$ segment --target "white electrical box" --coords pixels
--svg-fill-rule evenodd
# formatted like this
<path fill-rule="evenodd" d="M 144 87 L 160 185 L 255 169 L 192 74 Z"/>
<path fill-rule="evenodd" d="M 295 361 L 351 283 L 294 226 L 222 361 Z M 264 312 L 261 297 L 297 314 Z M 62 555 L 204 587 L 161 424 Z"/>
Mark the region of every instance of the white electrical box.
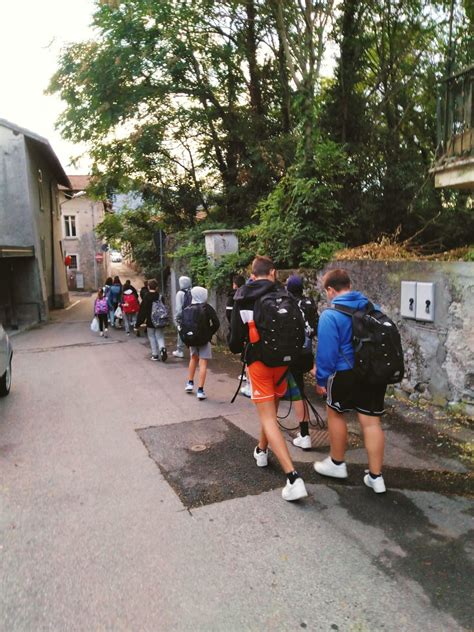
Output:
<path fill-rule="evenodd" d="M 401 301 L 400 312 L 402 317 L 416 319 L 416 309 L 417 287 L 417 283 L 410 281 L 402 281 L 401 286 Z"/>
<path fill-rule="evenodd" d="M 416 290 L 416 319 L 418 320 L 432 322 L 434 321 L 434 310 L 435 306 L 434 301 L 434 283 L 418 282 Z"/>

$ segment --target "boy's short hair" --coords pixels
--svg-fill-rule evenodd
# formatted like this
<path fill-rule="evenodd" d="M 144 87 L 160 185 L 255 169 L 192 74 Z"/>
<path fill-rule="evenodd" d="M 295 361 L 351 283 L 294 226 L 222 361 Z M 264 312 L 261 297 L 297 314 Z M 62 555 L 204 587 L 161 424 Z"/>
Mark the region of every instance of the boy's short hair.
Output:
<path fill-rule="evenodd" d="M 240 274 L 236 274 L 233 278 L 233 282 L 238 288 L 242 287 L 245 283 L 245 278 L 244 276 Z"/>
<path fill-rule="evenodd" d="M 148 282 L 148 287 L 150 290 L 154 290 L 158 289 L 158 283 L 156 279 L 150 279 Z"/>
<path fill-rule="evenodd" d="M 349 289 L 351 286 L 351 280 L 347 271 L 343 269 L 335 269 L 326 273 L 323 278 L 323 286 L 325 290 L 330 287 L 338 292 L 345 289 Z"/>
<path fill-rule="evenodd" d="M 256 277 L 264 277 L 269 276 L 271 270 L 275 269 L 275 266 L 273 262 L 269 257 L 263 256 L 256 256 L 252 263 L 252 274 Z"/>

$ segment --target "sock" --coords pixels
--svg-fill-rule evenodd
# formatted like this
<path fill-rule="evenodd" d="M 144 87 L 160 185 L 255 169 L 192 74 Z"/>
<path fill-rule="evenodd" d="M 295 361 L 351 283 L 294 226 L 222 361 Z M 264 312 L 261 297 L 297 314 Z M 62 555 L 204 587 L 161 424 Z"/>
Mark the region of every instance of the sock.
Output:
<path fill-rule="evenodd" d="M 294 471 L 287 473 L 286 476 L 291 485 L 292 484 L 293 484 L 297 478 L 301 478 L 300 477 L 299 473 L 295 470 Z"/>
<path fill-rule="evenodd" d="M 194 381 L 192 380 L 188 380 L 188 383 L 192 385 L 194 385 Z"/>
<path fill-rule="evenodd" d="M 204 388 L 203 390 L 203 387 L 198 387 L 198 392 L 203 392 Z"/>
<path fill-rule="evenodd" d="M 256 448 L 257 455 L 259 453 L 266 452 L 266 450 L 262 450 L 258 445 Z"/>
<path fill-rule="evenodd" d="M 303 438 L 309 434 L 309 425 L 307 421 L 302 421 L 304 422 L 300 422 L 300 433 Z"/>
<path fill-rule="evenodd" d="M 381 476 L 381 472 L 380 474 L 373 474 L 373 473 L 369 471 L 369 474 L 372 479 L 375 479 Z"/>
<path fill-rule="evenodd" d="M 344 463 L 344 461 L 338 461 L 334 459 L 331 457 L 332 462 L 336 465 L 340 465 Z"/>

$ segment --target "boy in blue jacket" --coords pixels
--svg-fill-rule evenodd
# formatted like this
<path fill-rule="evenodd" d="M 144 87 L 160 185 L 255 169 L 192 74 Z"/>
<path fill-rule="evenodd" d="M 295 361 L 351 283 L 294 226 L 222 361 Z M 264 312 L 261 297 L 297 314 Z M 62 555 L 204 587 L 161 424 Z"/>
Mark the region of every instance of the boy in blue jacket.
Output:
<path fill-rule="evenodd" d="M 327 309 L 321 313 L 318 328 L 318 345 L 316 359 L 316 390 L 319 395 L 326 397 L 330 443 L 330 456 L 314 464 L 314 469 L 321 475 L 339 478 L 347 478 L 347 468 L 344 460 L 347 443 L 347 426 L 343 413 L 353 410 L 357 411 L 359 422 L 363 431 L 364 443 L 368 454 L 369 470 L 364 479 L 364 483 L 378 494 L 386 491 L 382 473 L 384 449 L 384 436 L 379 417 L 384 414 L 384 401 L 386 385 L 375 385 L 362 382 L 353 372 L 354 354 L 352 343 L 352 321 L 351 317 L 334 309 Z M 363 308 L 369 300 L 362 293 L 352 290 L 350 277 L 345 270 L 335 269 L 327 273 L 323 279 L 323 285 L 331 306 L 339 304 L 352 308 Z"/>

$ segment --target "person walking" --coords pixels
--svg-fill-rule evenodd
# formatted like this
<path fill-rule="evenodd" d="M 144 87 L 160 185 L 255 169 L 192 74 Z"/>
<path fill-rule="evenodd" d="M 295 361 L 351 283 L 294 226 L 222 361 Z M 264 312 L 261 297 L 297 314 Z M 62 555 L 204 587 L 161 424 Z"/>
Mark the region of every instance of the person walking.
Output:
<path fill-rule="evenodd" d="M 369 302 L 367 297 L 360 292 L 352 290 L 351 280 L 346 270 L 336 269 L 327 273 L 323 279 L 323 284 L 331 309 L 324 310 L 320 317 L 318 329 L 318 345 L 316 359 L 316 390 L 319 395 L 326 396 L 326 402 L 330 443 L 330 454 L 326 459 L 314 463 L 315 471 L 324 476 L 344 479 L 348 477 L 345 456 L 348 433 L 344 413 L 355 410 L 363 432 L 364 442 L 368 457 L 369 471 L 364 477 L 364 484 L 377 493 L 384 493 L 386 488 L 382 473 L 384 450 L 384 436 L 380 418 L 384 413 L 384 400 L 387 384 L 373 384 L 357 376 L 353 369 L 355 356 L 352 344 L 352 318 L 338 310 L 338 306 L 358 310 L 365 309 Z"/>
<path fill-rule="evenodd" d="M 109 311 L 109 319 L 111 327 L 115 327 L 115 312 L 121 301 L 122 295 L 122 285 L 119 277 L 115 276 L 108 292 L 107 298 Z"/>
<path fill-rule="evenodd" d="M 140 291 L 140 300 L 143 301 L 143 300 L 148 292 L 149 292 L 148 285 L 148 280 L 146 280 L 145 279 L 144 284 Z"/>
<path fill-rule="evenodd" d="M 138 301 L 139 301 L 139 296 L 138 292 L 135 287 L 131 284 L 131 280 L 129 279 L 127 279 L 123 285 L 123 292 L 124 292 L 129 289 L 132 290 L 133 293 Z"/>
<path fill-rule="evenodd" d="M 130 327 L 135 328 L 135 323 L 136 323 L 139 310 L 139 306 L 138 295 L 129 282 L 126 282 L 123 287 L 123 292 L 121 305 L 123 316 L 123 321 L 126 334 L 130 336 Z"/>
<path fill-rule="evenodd" d="M 292 385 L 293 399 L 295 409 L 299 422 L 299 433 L 293 440 L 293 444 L 297 447 L 304 449 L 311 449 L 311 437 L 309 431 L 309 411 L 305 396 L 304 372 L 295 367 L 291 367 L 291 374 L 288 380 L 294 382 Z M 305 296 L 303 292 L 303 278 L 297 275 L 292 275 L 288 278 L 286 287 L 289 293 L 295 298 L 302 313 L 305 323 L 305 338 L 304 349 L 312 353 L 312 342 L 316 333 L 318 320 L 316 306 L 314 302 L 311 298 Z"/>
<path fill-rule="evenodd" d="M 288 368 L 283 361 L 276 365 L 268 356 L 268 346 L 262 338 L 264 333 L 263 320 L 267 318 L 274 319 L 279 309 L 283 309 L 278 325 L 284 327 L 284 340 L 295 345 L 296 353 L 302 348 L 304 338 L 302 317 L 294 301 L 282 286 L 276 283 L 276 268 L 269 257 L 256 256 L 252 264 L 253 282 L 243 286 L 235 293 L 235 302 L 231 322 L 230 350 L 234 353 L 243 353 L 247 364 L 251 387 L 251 398 L 256 406 L 261 428 L 259 440 L 253 454 L 258 467 L 268 466 L 269 445 L 279 462 L 286 477 L 286 484 L 282 491 L 283 499 L 289 501 L 300 500 L 308 495 L 303 479 L 295 469 L 289 453 L 287 445 L 278 425 L 277 414 L 279 400 L 284 396 L 287 390 L 286 376 Z M 274 344 L 272 348 L 279 359 L 283 346 L 277 349 Z M 277 334 L 276 347 L 285 341 Z M 289 325 L 292 331 L 286 331 Z"/>
<path fill-rule="evenodd" d="M 153 323 L 152 314 L 156 308 L 165 308 L 164 304 L 164 300 L 162 296 L 159 292 L 158 283 L 155 278 L 148 281 L 149 292 L 144 298 L 140 306 L 135 326 L 136 331 L 144 323 L 146 324 L 147 334 L 151 348 L 151 360 L 156 361 L 160 360 L 164 363 L 167 359 L 167 353 L 164 332 L 164 326 L 158 326 Z"/>
<path fill-rule="evenodd" d="M 184 339 L 191 343 L 189 347 L 190 351 L 190 359 L 188 369 L 188 380 L 185 387 L 187 393 L 194 393 L 194 379 L 196 371 L 199 365 L 199 377 L 197 393 L 197 399 L 202 400 L 207 399 L 204 389 L 207 373 L 208 362 L 212 357 L 211 339 L 220 327 L 220 322 L 213 307 L 207 303 L 208 293 L 207 288 L 196 286 L 191 289 L 192 304 L 184 308 L 181 318 L 180 324 Z M 190 331 L 194 331 L 194 338 L 185 338 Z"/>
<path fill-rule="evenodd" d="M 94 304 L 94 313 L 98 320 L 99 325 L 100 335 L 106 338 L 108 337 L 108 308 L 107 299 L 105 298 L 103 289 L 99 289 Z"/>
<path fill-rule="evenodd" d="M 191 293 L 191 287 L 192 283 L 190 278 L 187 276 L 181 276 L 178 281 L 179 289 L 176 294 L 175 305 L 175 324 L 177 328 L 177 340 L 176 349 L 172 353 L 173 356 L 179 358 L 184 358 L 184 350 L 185 346 L 179 334 L 179 329 L 184 308 L 191 304 L 192 300 Z"/>

